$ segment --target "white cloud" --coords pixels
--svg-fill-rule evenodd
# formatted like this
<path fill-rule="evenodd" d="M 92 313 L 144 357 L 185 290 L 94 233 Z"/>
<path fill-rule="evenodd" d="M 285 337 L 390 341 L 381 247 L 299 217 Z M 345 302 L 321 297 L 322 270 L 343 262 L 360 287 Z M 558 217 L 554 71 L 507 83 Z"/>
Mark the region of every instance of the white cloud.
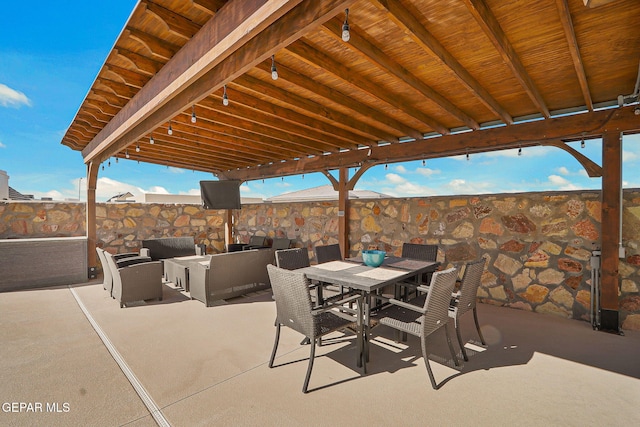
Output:
<path fill-rule="evenodd" d="M 401 176 L 397 174 L 391 173 L 389 173 L 385 175 L 386 180 L 393 184 L 397 184 L 396 185 L 405 183 L 407 180 Z"/>
<path fill-rule="evenodd" d="M 569 175 L 570 173 L 568 169 L 566 167 L 562 166 L 557 169 L 559 174 L 564 175 Z"/>
<path fill-rule="evenodd" d="M 145 190 L 146 193 L 165 194 L 170 194 L 168 190 L 161 186 L 151 186 L 146 192 Z"/>
<path fill-rule="evenodd" d="M 30 106 L 32 105 L 31 101 L 24 93 L 15 90 L 3 84 L 0 84 L 0 105 L 4 107 L 13 107 L 17 108 L 23 105 Z"/>
<path fill-rule="evenodd" d="M 170 172 L 174 174 L 181 174 L 185 173 L 185 170 L 180 168 L 172 167 L 170 167 L 168 168 L 169 172 Z"/>
<path fill-rule="evenodd" d="M 419 168 L 415 170 L 419 174 L 426 177 L 429 177 L 436 174 L 440 174 L 442 172 L 441 171 L 437 169 L 423 168 Z"/>
<path fill-rule="evenodd" d="M 189 191 L 183 192 L 184 191 L 179 192 L 179 194 L 194 195 L 200 195 L 201 193 L 200 189 L 199 188 L 196 188 L 192 189 L 187 190 Z"/>
<path fill-rule="evenodd" d="M 640 156 L 634 152 L 623 150 L 622 155 L 622 161 L 625 162 L 631 162 L 637 160 Z"/>
<path fill-rule="evenodd" d="M 5 146 L 0 140 L 0 148 L 6 148 L 6 144 Z"/>
<path fill-rule="evenodd" d="M 399 165 L 395 167 L 395 170 L 399 173 L 406 173 L 407 171 L 407 170 L 403 165 Z"/>
<path fill-rule="evenodd" d="M 548 178 L 549 183 L 558 188 L 557 189 L 565 191 L 574 190 L 580 189 L 581 187 L 574 184 L 570 181 L 560 176 L 556 175 L 550 175 Z"/>

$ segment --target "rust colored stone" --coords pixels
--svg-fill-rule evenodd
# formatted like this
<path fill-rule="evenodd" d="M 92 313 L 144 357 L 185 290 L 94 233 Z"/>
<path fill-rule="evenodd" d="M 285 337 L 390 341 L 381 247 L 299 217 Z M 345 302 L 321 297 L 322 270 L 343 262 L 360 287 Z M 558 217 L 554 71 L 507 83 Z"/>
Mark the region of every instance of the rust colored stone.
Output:
<path fill-rule="evenodd" d="M 450 213 L 446 216 L 446 219 L 447 223 L 452 223 L 460 220 L 469 216 L 469 209 L 465 207 L 466 208 L 460 209 L 459 209 Z"/>
<path fill-rule="evenodd" d="M 415 237 L 410 239 L 410 243 L 419 244 L 424 244 L 424 239 L 420 237 Z"/>
<path fill-rule="evenodd" d="M 43 232 L 48 233 L 53 233 L 57 232 L 59 227 L 58 224 L 44 224 L 42 228 Z"/>
<path fill-rule="evenodd" d="M 594 224 L 590 220 L 586 219 L 579 222 L 574 225 L 572 229 L 576 235 L 583 238 L 587 240 L 595 241 L 599 240 L 599 233 Z"/>
<path fill-rule="evenodd" d="M 489 206 L 484 205 L 480 205 L 478 206 L 474 206 L 473 211 L 474 216 L 478 219 L 480 219 L 486 217 L 491 213 L 493 209 Z"/>
<path fill-rule="evenodd" d="M 538 249 L 542 244 L 542 242 L 532 242 L 530 246 L 528 251 L 529 253 L 533 253 L 537 251 Z"/>
<path fill-rule="evenodd" d="M 525 234 L 533 232 L 536 230 L 536 225 L 523 214 L 517 214 L 515 215 L 507 215 L 502 217 L 501 219 L 505 227 L 511 231 Z"/>
<path fill-rule="evenodd" d="M 571 259 L 565 258 L 560 258 L 558 261 L 558 268 L 561 270 L 576 273 L 581 272 L 583 268 L 582 264 L 579 262 Z"/>
<path fill-rule="evenodd" d="M 564 284 L 572 289 L 576 290 L 580 285 L 582 282 L 583 277 L 581 276 L 569 276 L 564 282 Z"/>
<path fill-rule="evenodd" d="M 488 217 L 488 218 L 483 219 L 480 225 L 479 232 L 485 234 L 494 234 L 500 236 L 505 232 L 501 224 L 497 223 L 493 218 Z"/>
<path fill-rule="evenodd" d="M 547 267 L 549 260 L 550 256 L 543 251 L 537 251 L 531 255 L 524 265 L 528 267 Z"/>
<path fill-rule="evenodd" d="M 530 302 L 535 303 L 540 303 L 545 300 L 546 297 L 549 293 L 549 289 L 544 286 L 534 284 L 528 287 L 525 292 L 517 294 L 521 297 Z"/>
<path fill-rule="evenodd" d="M 377 216 L 378 215 L 380 214 L 381 210 L 381 208 L 377 205 L 375 205 L 372 210 L 372 213 Z"/>
<path fill-rule="evenodd" d="M 558 220 L 545 224 L 542 226 L 541 230 L 544 235 L 551 236 L 566 235 L 568 227 L 566 221 L 562 220 Z"/>
<path fill-rule="evenodd" d="M 620 301 L 620 308 L 623 310 L 632 312 L 639 311 L 640 311 L 640 296 L 636 295 L 629 295 L 631 296 L 627 296 Z"/>
<path fill-rule="evenodd" d="M 295 224 L 299 227 L 305 226 L 304 225 L 305 223 L 305 219 L 302 217 L 295 217 Z"/>
<path fill-rule="evenodd" d="M 507 252 L 518 253 L 522 251 L 524 249 L 525 245 L 522 243 L 518 241 L 512 239 L 505 243 L 500 246 L 500 249 Z"/>
<path fill-rule="evenodd" d="M 187 215 L 181 215 L 177 217 L 173 225 L 177 227 L 181 227 L 189 225 L 190 217 Z"/>
<path fill-rule="evenodd" d="M 476 259 L 477 255 L 475 248 L 469 244 L 465 243 L 460 243 L 462 244 L 455 245 L 445 250 L 445 259 L 449 262 L 471 261 Z"/>
<path fill-rule="evenodd" d="M 587 201 L 586 203 L 586 207 L 587 211 L 592 218 L 598 222 L 601 222 L 601 216 L 602 212 L 601 203 L 600 201 Z"/>
<path fill-rule="evenodd" d="M 567 202 L 566 209 L 567 216 L 568 216 L 573 219 L 577 218 L 583 211 L 584 209 L 584 203 L 578 200 L 576 200 L 572 199 Z"/>
<path fill-rule="evenodd" d="M 634 255 L 628 256 L 626 260 L 627 263 L 633 265 L 640 265 L 640 254 L 636 254 Z"/>
<path fill-rule="evenodd" d="M 435 209 L 431 209 L 429 213 L 429 216 L 430 220 L 434 221 L 438 219 L 440 216 L 439 212 Z"/>

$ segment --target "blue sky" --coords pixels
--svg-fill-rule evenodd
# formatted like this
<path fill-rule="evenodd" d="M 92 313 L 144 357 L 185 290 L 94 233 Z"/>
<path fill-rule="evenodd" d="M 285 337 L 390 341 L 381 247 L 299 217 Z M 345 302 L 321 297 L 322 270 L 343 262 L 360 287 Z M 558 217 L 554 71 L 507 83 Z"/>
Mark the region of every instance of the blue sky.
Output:
<path fill-rule="evenodd" d="M 2 6 L 6 17 L 0 29 L 0 164 L 0 170 L 6 171 L 10 178 L 9 185 L 22 193 L 59 200 L 77 198 L 85 199 L 86 171 L 80 153 L 60 144 L 61 140 L 135 5 L 136 0 L 114 0 L 107 2 L 66 1 L 58 2 L 7 2 Z M 587 189 L 600 189 L 600 179 L 589 178 L 576 160 L 565 152 L 554 148 L 537 147 L 524 149 L 520 157 L 515 150 L 472 155 L 468 161 L 464 156 L 429 160 L 425 165 L 420 161 L 374 167 L 363 175 L 356 188 L 377 191 L 399 197 L 439 195 Z M 119 193 L 129 191 L 136 195 L 148 192 L 187 194 L 199 194 L 199 181 L 213 179 L 210 174 L 144 164 L 122 160 L 99 172 L 97 196 L 99 202 Z M 241 187 L 243 195 L 249 197 L 267 197 L 329 183 L 321 173 L 302 176 L 248 182 Z M 625 187 L 640 187 L 640 136 L 627 136 L 623 142 L 623 179 Z M 575 147 L 597 163 L 601 163 L 601 141 L 587 141 L 585 148 Z"/>

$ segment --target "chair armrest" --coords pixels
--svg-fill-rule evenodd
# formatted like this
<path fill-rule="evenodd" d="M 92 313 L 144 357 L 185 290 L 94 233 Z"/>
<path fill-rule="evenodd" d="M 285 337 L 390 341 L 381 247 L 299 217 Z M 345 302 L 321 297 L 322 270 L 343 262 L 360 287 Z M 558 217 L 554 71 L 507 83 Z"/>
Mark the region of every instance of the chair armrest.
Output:
<path fill-rule="evenodd" d="M 149 257 L 137 256 L 133 256 L 131 257 L 123 258 L 116 260 L 116 264 L 118 268 L 126 267 L 126 266 L 138 264 L 143 263 L 150 262 L 153 260 Z"/>
<path fill-rule="evenodd" d="M 113 254 L 112 255 L 115 260 L 123 259 L 124 258 L 140 256 L 140 254 L 136 252 L 129 252 L 125 253 L 121 253 Z"/>
<path fill-rule="evenodd" d="M 426 312 L 423 307 L 421 307 L 401 301 L 392 298 L 389 301 L 391 304 L 405 308 L 422 314 L 426 313 Z"/>
<path fill-rule="evenodd" d="M 425 286 L 421 285 L 417 287 L 417 291 L 418 290 L 422 292 L 427 293 L 430 291 L 430 287 L 429 286 Z"/>

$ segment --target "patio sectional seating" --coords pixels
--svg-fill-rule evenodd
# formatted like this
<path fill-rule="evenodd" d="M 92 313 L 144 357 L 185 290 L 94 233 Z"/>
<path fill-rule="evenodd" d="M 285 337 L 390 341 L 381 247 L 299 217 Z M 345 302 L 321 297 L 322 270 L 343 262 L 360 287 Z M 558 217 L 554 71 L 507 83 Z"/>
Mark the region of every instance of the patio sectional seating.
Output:
<path fill-rule="evenodd" d="M 137 252 L 133 252 L 113 254 L 107 252 L 101 248 L 96 247 L 96 251 L 103 268 L 103 288 L 113 297 L 113 273 L 107 261 L 107 255 L 112 256 L 118 268 L 139 263 L 151 261 L 151 258 L 146 256 L 140 256 Z"/>
<path fill-rule="evenodd" d="M 156 261 L 170 258 L 187 256 L 192 255 L 198 255 L 201 250 L 202 250 L 200 245 L 196 245 L 193 236 L 184 236 L 182 237 L 171 237 L 152 239 L 142 240 L 142 248 L 148 250 L 149 254 L 153 261 Z M 141 251 L 142 254 L 147 251 Z"/>
<path fill-rule="evenodd" d="M 122 264 L 117 264 L 114 256 L 105 251 L 103 253 L 110 268 L 113 279 L 113 286 L 112 295 L 120 304 L 121 309 L 125 304 L 130 302 L 154 299 L 162 300 L 163 293 L 162 276 L 162 263 L 158 261 L 150 261 L 146 262 L 130 263 L 125 259 Z"/>
<path fill-rule="evenodd" d="M 222 253 L 211 255 L 208 260 L 192 263 L 189 269 L 189 290 L 191 298 L 201 301 L 208 307 L 213 305 L 217 301 L 242 295 L 255 291 L 268 288 L 270 284 L 266 266 L 274 261 L 274 251 L 270 249 L 255 249 L 235 252 Z"/>

